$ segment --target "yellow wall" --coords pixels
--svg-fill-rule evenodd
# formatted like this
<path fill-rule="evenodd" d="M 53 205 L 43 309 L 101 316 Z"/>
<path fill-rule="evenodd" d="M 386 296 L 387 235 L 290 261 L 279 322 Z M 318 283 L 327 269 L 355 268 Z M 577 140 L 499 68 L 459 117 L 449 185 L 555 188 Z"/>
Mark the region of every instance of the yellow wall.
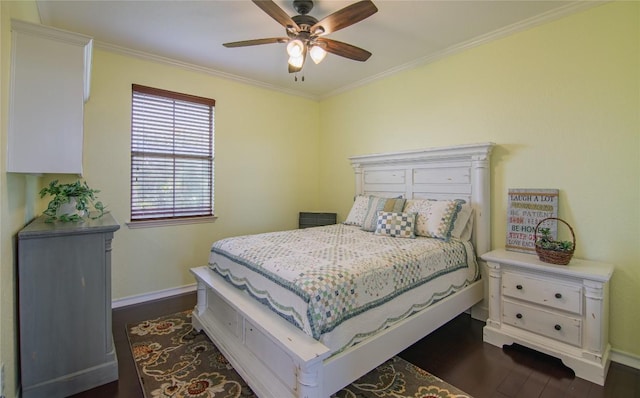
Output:
<path fill-rule="evenodd" d="M 113 251 L 113 298 L 118 299 L 192 284 L 189 267 L 206 263 L 210 242 L 225 236 L 295 227 L 299 210 L 338 211 L 342 220 L 348 212 L 354 189 L 353 174 L 347 159 L 350 155 L 487 141 L 498 143 L 492 159 L 493 247 L 504 247 L 506 194 L 508 188 L 558 188 L 561 192 L 560 216 L 570 222 L 577 234 L 577 256 L 614 263 L 617 269 L 612 282 L 611 341 L 617 352 L 639 358 L 640 313 L 635 309 L 640 299 L 640 213 L 637 206 L 640 201 L 640 6 L 638 2 L 614 2 L 496 41 L 368 85 L 319 103 L 187 70 L 95 49 L 91 97 L 85 108 L 84 170 L 89 185 L 102 191 L 99 196 L 123 226 L 115 235 Z M 215 223 L 129 230 L 124 224 L 128 219 L 129 179 L 130 84 L 147 85 L 216 99 L 216 213 L 220 217 Z M 38 188 L 57 176 L 31 177 L 5 173 L 10 43 L 9 17 L 38 22 L 35 2 L 1 2 L 1 65 L 0 226 L 0 360 L 6 365 L 6 396 L 13 396 L 17 371 L 15 332 L 15 233 L 46 205 L 36 198 Z"/>
<path fill-rule="evenodd" d="M 7 124 L 9 88 L 11 42 L 10 19 L 15 18 L 36 23 L 41 22 L 34 2 L 18 2 L 0 1 L 0 139 L 0 298 L 0 360 L 5 366 L 5 396 L 10 397 L 14 396 L 17 383 L 17 356 L 18 350 L 16 338 L 16 298 L 15 272 L 16 266 L 15 243 L 14 236 L 34 215 L 37 199 L 38 179 L 34 177 L 6 173 L 6 162 Z"/>
<path fill-rule="evenodd" d="M 322 203 L 326 208 L 338 210 L 341 219 L 346 216 L 354 193 L 353 173 L 347 160 L 350 155 L 489 141 L 497 143 L 492 159 L 492 247 L 505 247 L 507 192 L 509 188 L 560 188 L 560 216 L 573 226 L 577 239 L 576 257 L 613 263 L 616 267 L 611 290 L 611 343 L 618 352 L 640 356 L 640 310 L 640 244 L 640 2 L 616 2 L 525 31 L 331 98 L 321 103 L 321 181 Z"/>
<path fill-rule="evenodd" d="M 85 109 L 84 172 L 89 184 L 101 190 L 99 197 L 123 225 L 129 219 L 129 196 L 131 83 L 134 83 L 216 99 L 215 124 L 215 212 L 220 218 L 213 223 L 138 229 L 130 229 L 124 225 L 115 235 L 113 254 L 113 295 L 115 299 L 192 284 L 193 279 L 188 270 L 192 267 L 206 264 L 211 242 L 225 236 L 296 227 L 298 211 L 317 208 L 319 195 L 317 178 L 319 163 L 317 151 L 319 108 L 315 102 L 206 75 L 96 49 L 94 55 L 91 97 Z"/>

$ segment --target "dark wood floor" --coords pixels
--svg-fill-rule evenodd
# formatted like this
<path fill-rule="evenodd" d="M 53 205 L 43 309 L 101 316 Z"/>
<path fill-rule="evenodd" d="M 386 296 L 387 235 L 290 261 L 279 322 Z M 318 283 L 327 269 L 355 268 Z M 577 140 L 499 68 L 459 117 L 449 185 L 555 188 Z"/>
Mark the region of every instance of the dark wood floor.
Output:
<path fill-rule="evenodd" d="M 604 388 L 573 376 L 573 372 L 556 359 L 522 347 L 506 347 L 501 349 L 482 342 L 482 324 L 464 313 L 402 353 L 402 357 L 461 389 L 476 398 L 502 398 L 511 397 L 524 398 L 535 397 L 546 398 L 563 397 L 598 398 L 602 397 L 619 398 L 640 398 L 640 371 L 612 362 Z M 196 297 L 194 293 L 113 310 L 113 332 L 119 364 L 119 380 L 73 396 L 75 398 L 142 398 L 143 394 L 139 385 L 125 330 L 126 324 L 153 318 L 191 308 L 195 305 Z"/>

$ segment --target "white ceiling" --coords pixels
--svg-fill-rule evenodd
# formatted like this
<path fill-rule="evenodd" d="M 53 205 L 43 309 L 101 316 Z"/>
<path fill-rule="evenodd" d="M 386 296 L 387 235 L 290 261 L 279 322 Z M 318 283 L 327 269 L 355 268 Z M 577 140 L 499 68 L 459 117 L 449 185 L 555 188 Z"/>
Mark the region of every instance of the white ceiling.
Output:
<path fill-rule="evenodd" d="M 96 47 L 164 59 L 211 73 L 315 99 L 321 99 L 396 72 L 423 64 L 456 52 L 584 9 L 598 3 L 593 1 L 485 0 L 373 0 L 379 11 L 363 21 L 326 36 L 369 50 L 373 55 L 364 63 L 329 54 L 319 66 L 308 60 L 297 81 L 287 70 L 287 57 L 284 43 L 237 48 L 224 48 L 221 43 L 261 38 L 286 36 L 283 27 L 248 0 L 181 1 L 177 0 L 102 1 L 94 0 L 81 1 L 39 0 L 37 4 L 43 24 L 92 36 Z M 309 14 L 320 19 L 356 1 L 317 0 Z M 276 0 L 277 4 L 290 15 L 296 15 L 291 1 Z"/>

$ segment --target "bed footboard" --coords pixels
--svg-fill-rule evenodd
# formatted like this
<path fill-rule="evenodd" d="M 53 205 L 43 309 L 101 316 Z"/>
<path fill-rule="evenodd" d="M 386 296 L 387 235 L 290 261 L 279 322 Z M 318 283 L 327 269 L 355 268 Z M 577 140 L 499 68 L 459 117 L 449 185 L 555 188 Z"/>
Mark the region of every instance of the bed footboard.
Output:
<path fill-rule="evenodd" d="M 292 397 L 299 398 L 325 398 L 362 376 L 384 361 L 400 352 L 480 301 L 483 296 L 482 280 L 477 281 L 466 288 L 440 301 L 363 342 L 331 357 L 329 348 L 309 336 L 227 283 L 207 266 L 191 269 L 198 283 L 198 301 L 193 313 L 193 325 L 196 330 L 204 330 L 214 343 L 258 396 L 278 398 Z"/>
<path fill-rule="evenodd" d="M 197 281 L 197 305 L 193 313 L 193 325 L 196 330 L 204 330 L 214 343 L 258 396 L 278 398 L 293 397 L 318 398 L 329 396 L 322 391 L 323 383 L 323 361 L 329 354 L 328 348 L 264 308 L 258 303 L 251 300 L 234 287 L 228 286 L 226 282 L 207 267 L 203 266 L 191 270 Z"/>

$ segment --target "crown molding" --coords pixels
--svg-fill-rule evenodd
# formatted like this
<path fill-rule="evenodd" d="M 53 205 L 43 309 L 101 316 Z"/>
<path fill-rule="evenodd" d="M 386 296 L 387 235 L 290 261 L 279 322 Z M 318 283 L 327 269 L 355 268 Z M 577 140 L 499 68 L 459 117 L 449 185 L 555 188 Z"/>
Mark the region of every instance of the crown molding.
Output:
<path fill-rule="evenodd" d="M 346 92 L 384 78 L 437 61 L 444 58 L 464 51 L 508 36 L 523 31 L 539 26 L 564 17 L 586 10 L 595 6 L 610 2 L 612 0 L 578 0 L 561 7 L 501 28 L 450 47 L 444 49 L 434 54 L 420 58 L 345 86 L 321 96 L 321 100 Z"/>
<path fill-rule="evenodd" d="M 103 50 L 148 61 L 176 67 L 225 79 L 262 88 L 276 91 L 291 95 L 299 96 L 313 100 L 318 101 L 320 97 L 299 91 L 286 89 L 267 83 L 220 71 L 214 69 L 178 60 L 149 53 L 120 46 L 106 42 L 94 41 L 94 47 Z"/>

